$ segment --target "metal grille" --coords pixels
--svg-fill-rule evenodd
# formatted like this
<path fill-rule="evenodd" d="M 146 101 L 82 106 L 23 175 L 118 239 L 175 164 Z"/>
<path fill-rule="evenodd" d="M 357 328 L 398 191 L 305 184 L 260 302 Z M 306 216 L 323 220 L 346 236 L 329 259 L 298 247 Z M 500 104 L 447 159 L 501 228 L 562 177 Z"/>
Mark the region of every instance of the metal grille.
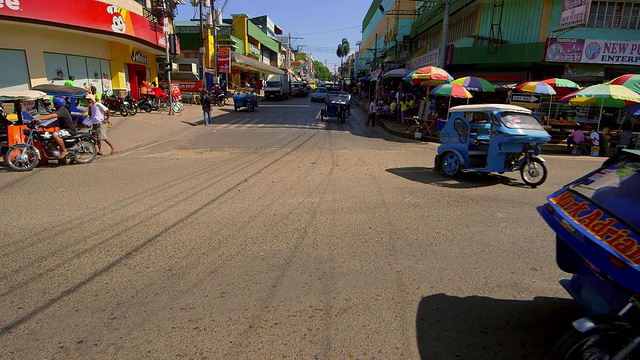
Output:
<path fill-rule="evenodd" d="M 640 23 L 639 19 L 640 9 L 640 3 L 621 1 L 592 1 L 588 19 L 586 27 L 591 28 L 602 28 L 621 29 L 638 30 Z"/>

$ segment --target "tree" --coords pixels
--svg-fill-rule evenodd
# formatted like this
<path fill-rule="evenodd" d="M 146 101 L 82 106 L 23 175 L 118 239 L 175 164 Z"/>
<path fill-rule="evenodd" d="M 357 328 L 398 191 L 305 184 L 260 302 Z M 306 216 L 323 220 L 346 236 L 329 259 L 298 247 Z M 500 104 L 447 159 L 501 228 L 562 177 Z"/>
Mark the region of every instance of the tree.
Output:
<path fill-rule="evenodd" d="M 338 47 L 336 53 L 337 56 L 341 58 L 341 63 L 340 72 L 342 73 L 343 62 L 343 58 L 347 56 L 349 54 L 350 50 L 350 45 L 347 39 L 343 38 L 341 43 Z"/>
<path fill-rule="evenodd" d="M 315 59 L 314 63 L 315 75 L 318 79 L 323 81 L 327 81 L 330 79 L 331 73 L 329 69 L 321 62 Z"/>

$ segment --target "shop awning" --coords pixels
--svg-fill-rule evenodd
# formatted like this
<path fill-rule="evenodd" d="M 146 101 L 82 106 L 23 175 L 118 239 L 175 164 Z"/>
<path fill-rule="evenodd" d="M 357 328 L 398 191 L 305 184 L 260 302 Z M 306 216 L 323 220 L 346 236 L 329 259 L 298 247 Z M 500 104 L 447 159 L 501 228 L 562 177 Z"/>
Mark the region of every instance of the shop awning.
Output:
<path fill-rule="evenodd" d="M 271 74 L 284 74 L 284 71 L 276 67 L 263 63 L 259 61 L 243 55 L 234 52 L 232 58 L 233 63 L 231 67 L 236 67 L 247 70 L 252 71 Z"/>

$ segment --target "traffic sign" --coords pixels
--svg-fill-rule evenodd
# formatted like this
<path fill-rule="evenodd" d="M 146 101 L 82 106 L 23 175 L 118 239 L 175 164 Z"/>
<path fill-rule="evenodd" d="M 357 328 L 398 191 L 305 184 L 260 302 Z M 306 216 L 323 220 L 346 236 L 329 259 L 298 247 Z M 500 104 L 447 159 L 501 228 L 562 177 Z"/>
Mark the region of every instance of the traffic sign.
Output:
<path fill-rule="evenodd" d="M 510 98 L 510 102 L 527 103 L 539 103 L 540 101 L 540 96 L 538 95 L 532 94 L 516 93 L 512 93 Z"/>

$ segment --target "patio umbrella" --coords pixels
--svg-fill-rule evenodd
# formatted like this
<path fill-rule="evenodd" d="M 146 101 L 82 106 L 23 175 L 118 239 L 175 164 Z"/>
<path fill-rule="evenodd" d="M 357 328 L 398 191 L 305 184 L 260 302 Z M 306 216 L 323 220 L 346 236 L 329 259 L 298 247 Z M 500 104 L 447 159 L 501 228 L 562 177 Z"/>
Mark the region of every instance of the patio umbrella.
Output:
<path fill-rule="evenodd" d="M 430 86 L 432 82 L 440 84 L 447 83 L 453 80 L 453 77 L 447 72 L 443 69 L 435 66 L 426 66 L 413 71 L 404 78 L 402 79 L 411 79 L 414 83 L 417 82 L 419 83 L 427 80 L 426 96 L 427 101 L 430 90 Z"/>
<path fill-rule="evenodd" d="M 552 86 L 546 83 L 539 81 L 528 81 L 516 86 L 515 90 L 521 91 L 527 93 L 546 95 L 550 95 L 549 104 L 549 113 L 547 118 L 550 119 L 551 113 L 551 109 L 552 95 L 556 95 L 556 92 Z M 541 101 L 540 106 L 541 110 L 541 108 Z"/>
<path fill-rule="evenodd" d="M 618 77 L 608 82 L 607 84 L 616 85 L 621 85 L 635 92 L 640 94 L 640 74 L 627 74 Z"/>
<path fill-rule="evenodd" d="M 551 86 L 555 89 L 559 88 L 563 88 L 580 89 L 581 87 L 576 83 L 570 80 L 561 78 L 549 78 L 547 79 L 542 80 L 539 82 L 545 83 Z"/>
<path fill-rule="evenodd" d="M 385 72 L 382 76 L 382 78 L 402 78 L 408 75 L 409 73 L 408 69 L 402 68 L 398 68 L 400 69 L 395 69 Z"/>
<path fill-rule="evenodd" d="M 450 107 L 452 97 L 469 99 L 474 96 L 460 84 L 453 84 L 443 84 L 436 87 L 430 92 L 433 95 L 445 96 L 449 97 L 449 109 Z"/>
<path fill-rule="evenodd" d="M 560 99 L 562 101 L 569 101 L 571 105 L 592 106 L 600 106 L 600 111 L 597 130 L 599 130 L 602 113 L 604 107 L 610 107 L 623 108 L 636 103 L 640 103 L 640 95 L 621 85 L 602 84 L 598 84 L 583 89 L 570 94 Z"/>
<path fill-rule="evenodd" d="M 485 92 L 495 92 L 495 86 L 488 81 L 484 79 L 476 77 L 470 76 L 466 76 L 454 80 L 450 83 L 456 84 L 460 84 L 466 89 L 470 91 Z"/>
<path fill-rule="evenodd" d="M 552 86 L 546 83 L 539 81 L 528 81 L 530 82 L 525 82 L 517 86 L 516 86 L 515 90 L 521 91 L 527 93 L 537 94 L 550 95 L 554 95 L 557 93 Z"/>

